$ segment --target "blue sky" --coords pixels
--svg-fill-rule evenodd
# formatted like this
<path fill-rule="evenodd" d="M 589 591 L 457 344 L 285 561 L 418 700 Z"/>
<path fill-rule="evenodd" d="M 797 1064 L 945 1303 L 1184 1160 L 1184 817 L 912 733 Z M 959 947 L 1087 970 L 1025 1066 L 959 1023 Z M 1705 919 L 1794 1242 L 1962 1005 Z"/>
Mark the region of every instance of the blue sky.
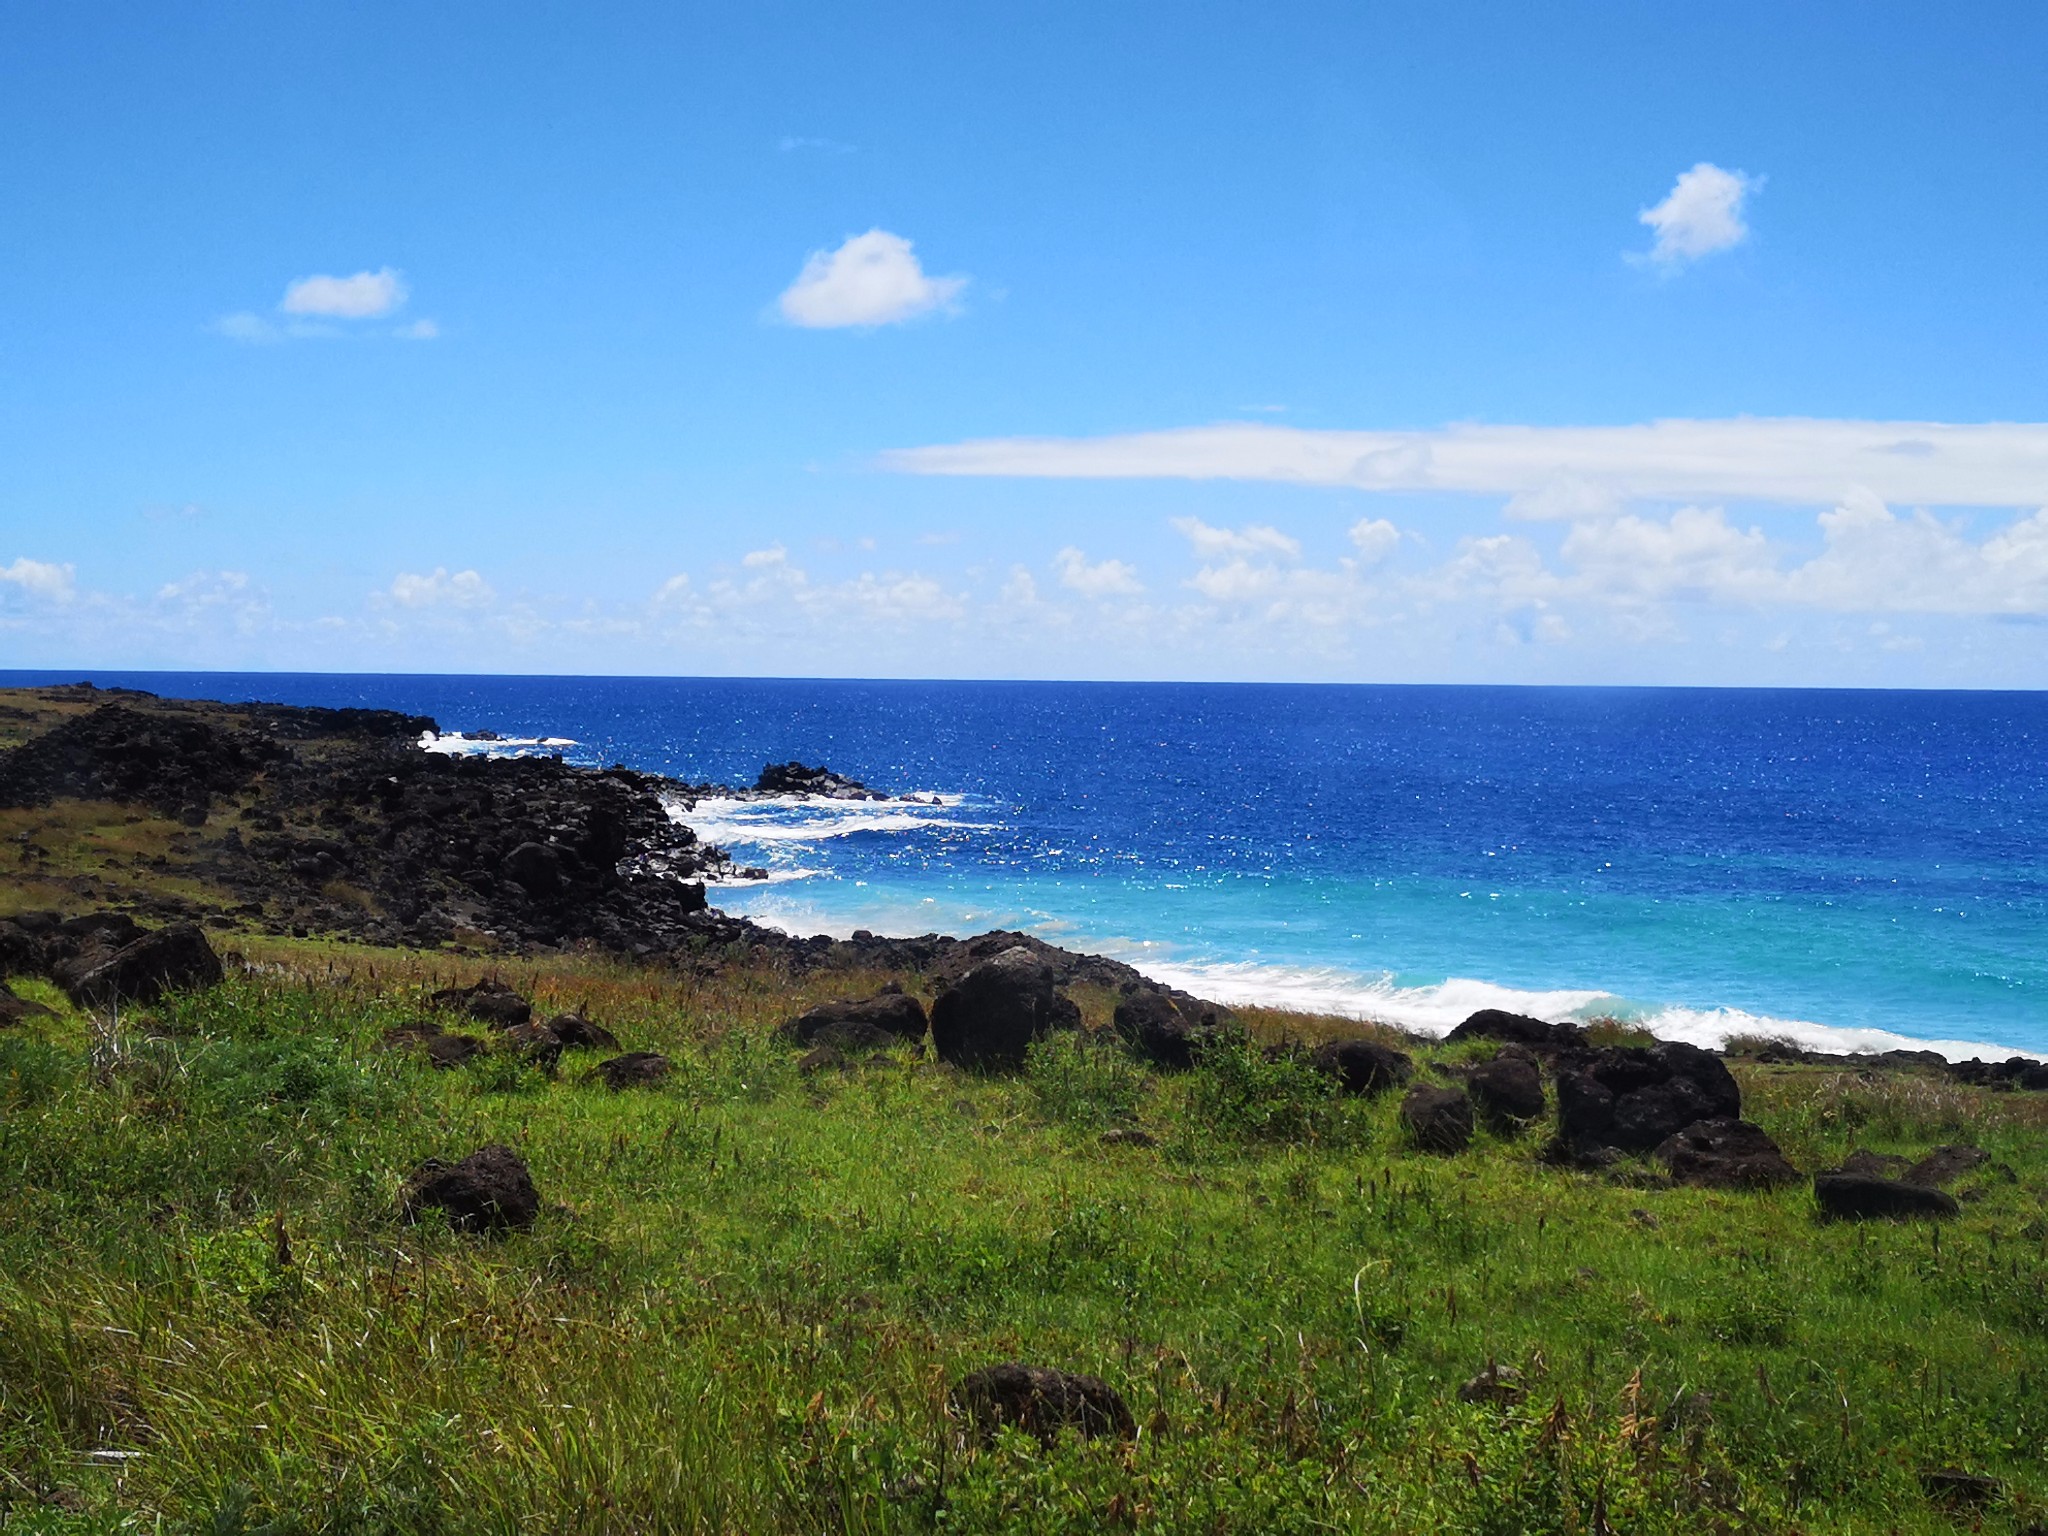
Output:
<path fill-rule="evenodd" d="M 2042 7 L 1511 5 L 533 7 L 15 6 L 0 33 L 0 665 L 2048 687 L 2048 112 Z"/>

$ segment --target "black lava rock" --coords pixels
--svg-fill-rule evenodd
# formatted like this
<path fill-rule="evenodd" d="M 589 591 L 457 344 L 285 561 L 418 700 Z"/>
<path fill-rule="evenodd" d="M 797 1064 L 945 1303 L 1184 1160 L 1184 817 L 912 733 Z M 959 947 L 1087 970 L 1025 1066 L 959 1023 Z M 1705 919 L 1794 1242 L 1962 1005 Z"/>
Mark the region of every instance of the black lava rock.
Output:
<path fill-rule="evenodd" d="M 1056 1029 L 1079 1026 L 1079 1008 L 1057 991 L 1054 971 L 1028 949 L 1018 945 L 975 967 L 939 996 L 931 1011 L 931 1033 L 939 1058 L 951 1064 L 982 1072 L 1014 1071 L 1023 1067 L 1030 1042 Z"/>
<path fill-rule="evenodd" d="M 493 1143 L 451 1165 L 429 1158 L 408 1179 L 401 1195 L 401 1212 L 408 1221 L 418 1221 L 425 1210 L 440 1209 L 457 1231 L 493 1233 L 533 1227 L 540 1210 L 539 1196 L 524 1160 L 509 1147 Z"/>
<path fill-rule="evenodd" d="M 966 1421 L 976 1438 L 986 1443 L 1003 1426 L 1015 1427 L 1049 1445 L 1062 1429 L 1071 1428 L 1086 1438 L 1108 1435 L 1127 1440 L 1136 1437 L 1136 1423 L 1122 1397 L 1098 1377 L 1013 1362 L 987 1367 L 962 1378 L 949 1392 L 949 1408 Z"/>

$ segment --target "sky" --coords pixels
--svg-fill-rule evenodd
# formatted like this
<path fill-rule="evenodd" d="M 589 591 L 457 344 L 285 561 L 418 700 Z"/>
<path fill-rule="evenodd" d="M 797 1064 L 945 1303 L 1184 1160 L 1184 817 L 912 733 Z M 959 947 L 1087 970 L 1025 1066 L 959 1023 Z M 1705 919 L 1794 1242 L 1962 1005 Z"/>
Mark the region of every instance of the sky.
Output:
<path fill-rule="evenodd" d="M 0 667 L 2048 688 L 2048 7 L 1849 4 L 750 5 L 194 4 L 0 9 Z"/>

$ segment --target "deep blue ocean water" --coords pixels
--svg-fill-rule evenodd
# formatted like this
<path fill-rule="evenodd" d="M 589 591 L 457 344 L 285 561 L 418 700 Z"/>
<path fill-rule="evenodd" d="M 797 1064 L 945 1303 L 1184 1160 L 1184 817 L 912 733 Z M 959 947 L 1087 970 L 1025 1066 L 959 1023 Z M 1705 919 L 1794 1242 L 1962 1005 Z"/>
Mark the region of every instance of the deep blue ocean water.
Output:
<path fill-rule="evenodd" d="M 1757 1028 L 1835 1044 L 1891 1044 L 1881 1036 L 2048 1051 L 2048 694 L 93 673 L 93 680 L 177 695 L 396 708 L 435 716 L 445 730 L 566 739 L 571 761 L 621 763 L 694 781 L 749 783 L 767 760 L 821 762 L 882 789 L 943 796 L 941 805 L 704 802 L 685 818 L 774 879 L 715 891 L 718 904 L 797 931 L 966 932 L 1007 925 L 1116 955 L 1213 997 L 1323 1007 L 1438 1028 L 1487 1003 L 1553 1015 L 1621 1014 L 1686 1039 Z M 7 682 L 67 680 L 13 672 Z"/>

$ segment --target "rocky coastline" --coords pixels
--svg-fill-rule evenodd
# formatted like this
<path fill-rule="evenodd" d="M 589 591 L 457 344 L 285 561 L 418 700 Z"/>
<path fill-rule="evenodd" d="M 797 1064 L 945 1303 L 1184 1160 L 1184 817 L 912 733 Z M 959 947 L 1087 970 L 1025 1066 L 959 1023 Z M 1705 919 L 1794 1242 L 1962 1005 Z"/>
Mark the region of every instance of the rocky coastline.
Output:
<path fill-rule="evenodd" d="M 1134 1001 L 1133 1023 L 1169 1064 L 1188 1055 L 1191 1040 L 1230 1012 L 1150 981 L 1129 965 L 1003 930 L 969 937 L 795 936 L 720 911 L 707 900 L 706 884 L 746 877 L 723 850 L 704 842 L 673 813 L 707 797 L 758 801 L 793 794 L 862 802 L 898 798 L 817 764 L 767 763 L 752 786 L 686 783 L 621 767 L 583 768 L 550 753 L 436 753 L 420 745 L 441 735 L 434 719 L 390 711 L 183 700 L 83 684 L 4 691 L 0 724 L 15 743 L 0 750 L 0 814 L 23 824 L 13 837 L 22 884 L 40 883 L 51 901 L 0 921 L 0 942 L 34 952 L 42 934 L 72 930 L 137 937 L 136 920 L 482 954 L 593 950 L 640 962 L 704 970 L 735 961 L 773 964 L 795 974 L 835 968 L 915 974 L 942 986 L 1021 948 L 1058 988 L 1086 984 Z M 1976 1086 L 2048 1092 L 2048 1065 L 2027 1058 L 1953 1063 L 1929 1050 L 1829 1055 L 1782 1042 L 1736 1040 L 1722 1052 L 1729 1057 L 1857 1071 L 1920 1071 Z M 61 872 L 38 811 L 58 823 L 64 808 L 98 807 L 124 828 L 155 825 L 164 850 L 109 856 L 96 873 Z M 1588 1045 L 1582 1028 L 1486 1011 L 1451 1036 L 1487 1035 L 1550 1060 Z M 503 738 L 480 730 L 461 738 L 489 746 Z M 53 965 L 76 957 L 60 943 Z"/>

